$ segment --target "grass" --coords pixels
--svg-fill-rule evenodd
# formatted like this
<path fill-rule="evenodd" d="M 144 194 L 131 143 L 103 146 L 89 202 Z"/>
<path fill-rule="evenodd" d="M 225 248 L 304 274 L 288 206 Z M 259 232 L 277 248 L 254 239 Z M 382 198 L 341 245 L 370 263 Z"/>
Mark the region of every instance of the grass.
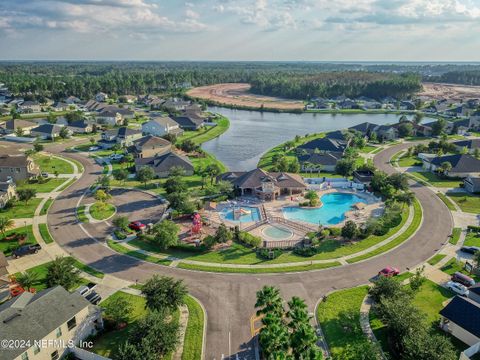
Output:
<path fill-rule="evenodd" d="M 80 262 L 80 261 L 74 258 L 73 258 L 75 262 L 74 261 L 74 266 L 80 270 L 88 274 L 98 278 L 100 279 L 104 278 L 104 273 L 100 272 L 101 271 L 96 270 L 89 266 Z"/>
<path fill-rule="evenodd" d="M 360 345 L 369 341 L 363 334 L 359 324 L 361 303 L 368 292 L 368 286 L 359 287 L 337 291 L 327 296 L 326 301 L 322 301 L 318 306 L 316 316 L 322 328 L 327 342 L 334 358 L 342 358 L 342 351 L 349 345 Z"/>
<path fill-rule="evenodd" d="M 97 220 L 104 220 L 110 218 L 116 211 L 116 209 L 114 205 L 107 203 L 106 203 L 97 202 L 90 206 L 89 211 L 89 212 L 92 217 L 93 218 Z"/>
<path fill-rule="evenodd" d="M 467 234 L 464 243 L 465 246 L 479 246 L 480 248 L 480 233 L 470 232 L 468 233 Z"/>
<path fill-rule="evenodd" d="M 80 222 L 86 223 L 90 222 L 85 214 L 85 205 L 82 205 L 77 208 L 77 216 Z"/>
<path fill-rule="evenodd" d="M 63 186 L 61 186 L 58 190 L 58 191 L 62 191 L 66 189 L 68 187 L 75 181 L 77 180 L 76 178 L 72 178 L 70 179 L 63 184 Z"/>
<path fill-rule="evenodd" d="M 428 260 L 428 264 L 432 265 L 433 266 L 435 265 L 444 259 L 447 255 L 445 254 L 436 254 L 436 255 L 432 257 L 432 258 Z"/>
<path fill-rule="evenodd" d="M 122 254 L 126 255 L 145 261 L 158 264 L 167 266 L 171 264 L 171 261 L 169 260 L 164 259 L 160 259 L 156 257 L 144 254 L 138 251 L 132 250 L 131 250 L 112 240 L 108 240 L 107 243 L 110 248 L 115 251 Z"/>
<path fill-rule="evenodd" d="M 55 189 L 63 184 L 66 180 L 63 178 L 49 178 L 42 180 L 40 182 L 34 181 L 36 182 L 30 182 L 26 181 L 22 182 L 17 186 L 17 190 L 22 189 L 31 189 L 36 190 L 37 193 L 47 193 L 51 192 Z"/>
<path fill-rule="evenodd" d="M 33 155 L 33 159 L 35 163 L 39 166 L 42 172 L 47 172 L 53 174 L 57 171 L 61 174 L 73 174 L 74 170 L 72 165 L 66 161 L 60 158 L 48 155 L 44 155 L 38 153 Z"/>
<path fill-rule="evenodd" d="M 231 273 L 275 273 L 298 272 L 323 269 L 342 265 L 338 262 L 332 262 L 316 264 L 303 265 L 283 267 L 275 267 L 253 268 L 241 268 L 229 267 L 207 266 L 193 264 L 189 264 L 180 262 L 177 267 L 179 268 L 191 270 L 212 272 Z"/>
<path fill-rule="evenodd" d="M 480 276 L 471 274 L 467 272 L 464 268 L 464 263 L 456 260 L 456 258 L 453 258 L 445 264 L 441 269 L 444 272 L 449 275 L 453 275 L 456 272 L 460 272 L 473 278 L 476 282 L 480 281 Z"/>
<path fill-rule="evenodd" d="M 376 154 L 383 150 L 385 148 L 381 147 L 379 147 L 371 152 L 373 153 L 371 154 Z"/>
<path fill-rule="evenodd" d="M 185 334 L 183 350 L 182 356 L 182 360 L 202 360 L 203 336 L 205 315 L 201 306 L 192 296 L 185 296 L 185 303 L 188 309 L 189 313 L 186 331 Z"/>
<path fill-rule="evenodd" d="M 452 235 L 449 239 L 449 242 L 454 245 L 456 245 L 458 242 L 460 238 L 461 232 L 462 231 L 461 228 L 455 227 L 452 231 Z"/>
<path fill-rule="evenodd" d="M 55 199 L 49 198 L 44 204 L 40 212 L 40 216 L 46 215 L 48 212 L 48 211 L 54 200 Z"/>
<path fill-rule="evenodd" d="M 94 347 L 90 350 L 99 355 L 106 357 L 114 357 L 120 346 L 122 344 L 126 341 L 136 322 L 147 314 L 146 301 L 143 297 L 118 291 L 100 304 L 101 307 L 106 308 L 110 302 L 117 298 L 124 298 L 130 305 L 133 310 L 129 313 L 128 324 L 125 328 L 106 332 L 101 335 L 94 341 Z"/>
<path fill-rule="evenodd" d="M 398 163 L 400 167 L 404 167 L 421 166 L 422 164 L 421 160 L 420 160 L 415 156 L 403 156 L 398 159 Z"/>
<path fill-rule="evenodd" d="M 476 214 L 480 213 L 480 196 L 464 193 L 448 193 L 448 196 L 460 207 L 462 211 Z"/>
<path fill-rule="evenodd" d="M 0 216 L 9 218 L 13 219 L 22 218 L 33 218 L 36 209 L 42 200 L 43 199 L 37 198 L 29 200 L 27 204 L 24 202 L 17 201 L 14 206 L 8 209 L 0 209 Z"/>
<path fill-rule="evenodd" d="M 423 172 L 413 172 L 409 174 L 411 174 L 435 187 L 446 188 L 454 188 L 459 187 L 459 186 L 462 181 L 458 179 L 459 180 L 455 180 L 446 178 L 442 178 L 431 172 L 421 171 Z"/>
<path fill-rule="evenodd" d="M 37 242 L 34 237 L 31 224 L 27 226 L 14 229 L 5 232 L 6 237 L 14 233 L 21 234 L 26 234 L 27 238 L 24 244 L 36 244 Z M 19 246 L 17 240 L 10 240 L 8 241 L 3 238 L 0 241 L 0 251 L 4 253 L 5 256 L 10 256 L 13 250 Z"/>
<path fill-rule="evenodd" d="M 49 231 L 47 224 L 41 223 L 43 224 L 39 224 L 39 231 L 41 236 L 45 242 L 45 243 L 50 244 L 48 243 L 53 243 L 54 241 Z"/>
<path fill-rule="evenodd" d="M 221 117 L 213 121 L 218 125 L 211 127 L 206 127 L 205 130 L 198 131 L 192 132 L 187 132 L 178 139 L 179 143 L 188 138 L 193 141 L 195 144 L 200 145 L 203 143 L 213 139 L 219 136 L 229 129 L 230 124 L 228 119 L 224 117 Z"/>
<path fill-rule="evenodd" d="M 367 253 L 347 260 L 348 263 L 353 263 L 364 260 L 390 250 L 401 244 L 414 234 L 414 233 L 419 227 L 421 223 L 422 219 L 422 210 L 418 200 L 415 199 L 414 205 L 414 217 L 412 222 L 408 228 L 403 233 L 393 240 L 382 246 L 372 251 Z"/>
<path fill-rule="evenodd" d="M 378 148 L 377 146 L 367 145 L 361 149 L 360 152 L 363 153 L 369 153 L 377 149 Z"/>
<path fill-rule="evenodd" d="M 452 202 L 448 199 L 446 195 L 440 192 L 437 192 L 437 196 L 441 199 L 450 211 L 456 211 L 456 208 Z"/>
<path fill-rule="evenodd" d="M 405 272 L 401 274 L 395 277 L 394 276 L 394 281 L 395 280 L 401 283 L 406 280 L 413 276 L 413 273 L 409 272 Z"/>

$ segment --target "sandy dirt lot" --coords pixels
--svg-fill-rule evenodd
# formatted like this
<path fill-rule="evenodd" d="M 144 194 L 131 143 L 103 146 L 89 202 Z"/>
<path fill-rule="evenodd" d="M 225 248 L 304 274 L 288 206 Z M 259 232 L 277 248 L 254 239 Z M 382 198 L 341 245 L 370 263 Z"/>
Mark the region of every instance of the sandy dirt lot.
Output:
<path fill-rule="evenodd" d="M 187 92 L 188 95 L 197 98 L 213 101 L 224 104 L 257 108 L 263 107 L 268 108 L 273 108 L 281 110 L 302 110 L 304 106 L 303 102 L 297 100 L 293 100 L 257 95 L 249 93 L 250 85 L 246 83 L 225 83 L 199 87 L 192 89 Z"/>
<path fill-rule="evenodd" d="M 480 86 L 474 86 L 455 84 L 433 83 L 423 83 L 423 91 L 416 95 L 423 96 L 435 99 L 459 99 L 480 98 Z"/>

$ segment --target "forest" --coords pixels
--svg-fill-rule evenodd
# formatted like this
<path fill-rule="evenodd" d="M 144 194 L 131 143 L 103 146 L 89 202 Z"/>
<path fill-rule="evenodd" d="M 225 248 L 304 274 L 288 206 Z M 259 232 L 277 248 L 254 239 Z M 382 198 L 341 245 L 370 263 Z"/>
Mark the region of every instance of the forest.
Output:
<path fill-rule="evenodd" d="M 57 100 L 73 95 L 83 99 L 91 98 L 95 93 L 102 91 L 113 95 L 154 93 L 165 91 L 181 93 L 181 84 L 186 83 L 197 86 L 226 82 L 247 82 L 253 84 L 253 91 L 260 94 L 273 95 L 299 99 L 306 99 L 311 97 L 344 95 L 353 97 L 362 95 L 377 98 L 385 96 L 406 97 L 419 89 L 421 79 L 439 79 L 444 77 L 460 83 L 471 83 L 479 81 L 480 67 L 475 65 L 396 64 L 381 64 L 365 63 L 353 64 L 310 62 L 122 62 L 25 62 L 0 62 L 0 83 L 4 83 L 13 94 L 35 99 L 50 98 Z"/>
<path fill-rule="evenodd" d="M 480 85 L 480 70 L 473 70 L 469 71 L 453 71 L 445 73 L 435 79 L 436 81 L 444 83 L 449 83 L 469 85 L 476 85 L 476 86 Z"/>

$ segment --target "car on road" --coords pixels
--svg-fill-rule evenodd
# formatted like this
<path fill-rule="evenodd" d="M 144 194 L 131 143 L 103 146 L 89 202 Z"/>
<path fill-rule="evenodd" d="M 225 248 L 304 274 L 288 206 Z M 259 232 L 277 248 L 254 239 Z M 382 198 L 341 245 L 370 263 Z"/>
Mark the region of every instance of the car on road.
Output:
<path fill-rule="evenodd" d="M 96 146 L 91 146 L 90 148 L 89 146 L 89 151 L 96 151 L 100 149 L 100 147 Z"/>
<path fill-rule="evenodd" d="M 135 221 L 133 222 L 132 222 L 127 226 L 131 229 L 137 231 L 141 231 L 145 229 L 146 225 L 139 221 Z"/>
<path fill-rule="evenodd" d="M 48 172 L 42 172 L 41 175 L 41 177 L 48 178 L 49 176 Z"/>
<path fill-rule="evenodd" d="M 25 245 L 21 246 L 13 251 L 12 256 L 15 258 L 19 258 L 26 255 L 37 253 L 41 248 L 41 246 L 37 244 L 28 244 L 30 245 Z"/>
<path fill-rule="evenodd" d="M 459 283 L 453 281 L 449 281 L 446 285 L 447 288 L 452 291 L 459 295 L 464 296 L 468 296 L 469 292 L 469 291 L 466 286 L 463 285 Z"/>
<path fill-rule="evenodd" d="M 123 159 L 124 155 L 122 154 L 112 154 L 108 157 L 112 160 L 119 160 Z"/>
<path fill-rule="evenodd" d="M 479 251 L 480 251 L 480 247 L 474 246 L 464 246 L 459 249 L 463 252 L 469 253 L 470 254 L 474 254 Z"/>
<path fill-rule="evenodd" d="M 475 281 L 470 277 L 460 272 L 456 272 L 452 275 L 451 280 L 452 281 L 459 283 L 468 287 L 471 286 L 475 285 Z"/>
<path fill-rule="evenodd" d="M 396 276 L 400 273 L 398 269 L 393 267 L 390 267 L 390 266 L 381 270 L 378 274 L 379 276 L 390 277 Z"/>

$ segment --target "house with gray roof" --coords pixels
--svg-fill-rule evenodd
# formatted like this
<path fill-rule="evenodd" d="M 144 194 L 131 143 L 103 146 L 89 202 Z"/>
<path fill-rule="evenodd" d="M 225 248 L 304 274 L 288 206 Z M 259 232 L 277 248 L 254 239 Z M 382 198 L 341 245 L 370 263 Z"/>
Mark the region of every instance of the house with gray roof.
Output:
<path fill-rule="evenodd" d="M 18 129 L 22 129 L 23 133 L 23 135 L 29 135 L 32 129 L 33 129 L 39 125 L 35 122 L 21 119 L 12 119 L 7 121 L 6 120 L 5 124 L 2 129 L 4 133 L 8 134 L 15 133 Z"/>
<path fill-rule="evenodd" d="M 180 136 L 183 132 L 183 129 L 181 129 L 179 123 L 169 117 L 159 116 L 161 117 L 153 117 L 148 121 L 142 124 L 142 132 L 145 134 L 157 136 L 164 136 L 168 134 L 172 134 L 176 136 Z"/>
<path fill-rule="evenodd" d="M 43 124 L 31 130 L 30 135 L 33 137 L 37 137 L 41 139 L 48 140 L 53 140 L 58 137 L 60 136 L 60 132 L 62 129 L 62 127 L 54 124 L 52 124 L 46 123 L 48 124 Z"/>
<path fill-rule="evenodd" d="M 11 155 L 5 154 L 0 156 L 0 181 L 4 182 L 12 180 L 16 182 L 30 179 L 39 175 L 40 171 L 38 165 L 36 165 L 31 157 L 26 155 Z"/>
<path fill-rule="evenodd" d="M 480 304 L 471 299 L 459 296 L 455 296 L 440 312 L 441 318 L 440 325 L 441 329 L 455 337 L 466 344 L 471 346 L 480 342 Z"/>
<path fill-rule="evenodd" d="M 480 177 L 470 176 L 468 176 L 468 177 L 464 179 L 464 189 L 469 192 L 472 193 L 480 193 Z"/>
<path fill-rule="evenodd" d="M 35 293 L 25 292 L 0 305 L 0 332 L 2 339 L 15 339 L 28 345 L 24 347 L 16 346 L 11 348 L 5 347 L 0 348 L 0 359 L 60 359 L 71 349 L 66 345 L 71 344 L 78 345 L 79 342 L 96 333 L 103 328 L 103 324 L 100 309 L 93 305 L 77 292 L 71 293 L 59 286 Z M 60 346 L 54 344 L 55 339 Z"/>
<path fill-rule="evenodd" d="M 197 130 L 204 126 L 205 119 L 200 117 L 193 114 L 185 114 L 183 115 L 174 117 L 174 119 L 179 125 L 181 129 L 188 130 Z"/>
<path fill-rule="evenodd" d="M 338 161 L 342 158 L 343 153 L 335 152 L 317 153 L 313 152 L 315 153 L 306 154 L 298 156 L 298 160 L 300 164 L 302 172 L 319 172 L 321 171 L 334 172 Z"/>
<path fill-rule="evenodd" d="M 469 139 L 457 141 L 453 142 L 458 151 L 462 151 L 463 149 L 467 149 L 469 153 L 474 153 L 475 149 L 480 149 L 480 138 L 476 138 L 474 139 Z"/>
<path fill-rule="evenodd" d="M 319 153 L 334 152 L 343 154 L 347 146 L 346 142 L 342 140 L 328 138 L 323 136 L 322 138 L 318 138 L 305 143 L 297 147 L 297 152 L 300 154 L 306 153 L 311 154 L 316 152 Z"/>
<path fill-rule="evenodd" d="M 454 177 L 465 178 L 469 176 L 475 177 L 480 176 L 480 161 L 474 157 L 468 154 L 456 154 L 452 155 L 439 156 L 431 158 L 423 158 L 422 160 L 424 169 L 434 172 L 439 171 L 441 168 L 443 163 L 450 163 L 452 168 L 445 175 L 449 177 Z"/>
<path fill-rule="evenodd" d="M 194 171 L 194 166 L 186 156 L 180 155 L 172 151 L 163 154 L 158 156 L 146 158 L 135 158 L 135 168 L 137 172 L 144 167 L 149 167 L 153 169 L 157 177 L 162 178 L 168 177 L 172 168 L 182 168 L 187 176 L 193 175 Z"/>
<path fill-rule="evenodd" d="M 148 158 L 157 156 L 165 154 L 172 151 L 172 144 L 167 140 L 156 136 L 148 135 L 140 138 L 134 141 L 132 146 L 130 147 L 129 152 L 132 152 L 136 158 Z"/>

